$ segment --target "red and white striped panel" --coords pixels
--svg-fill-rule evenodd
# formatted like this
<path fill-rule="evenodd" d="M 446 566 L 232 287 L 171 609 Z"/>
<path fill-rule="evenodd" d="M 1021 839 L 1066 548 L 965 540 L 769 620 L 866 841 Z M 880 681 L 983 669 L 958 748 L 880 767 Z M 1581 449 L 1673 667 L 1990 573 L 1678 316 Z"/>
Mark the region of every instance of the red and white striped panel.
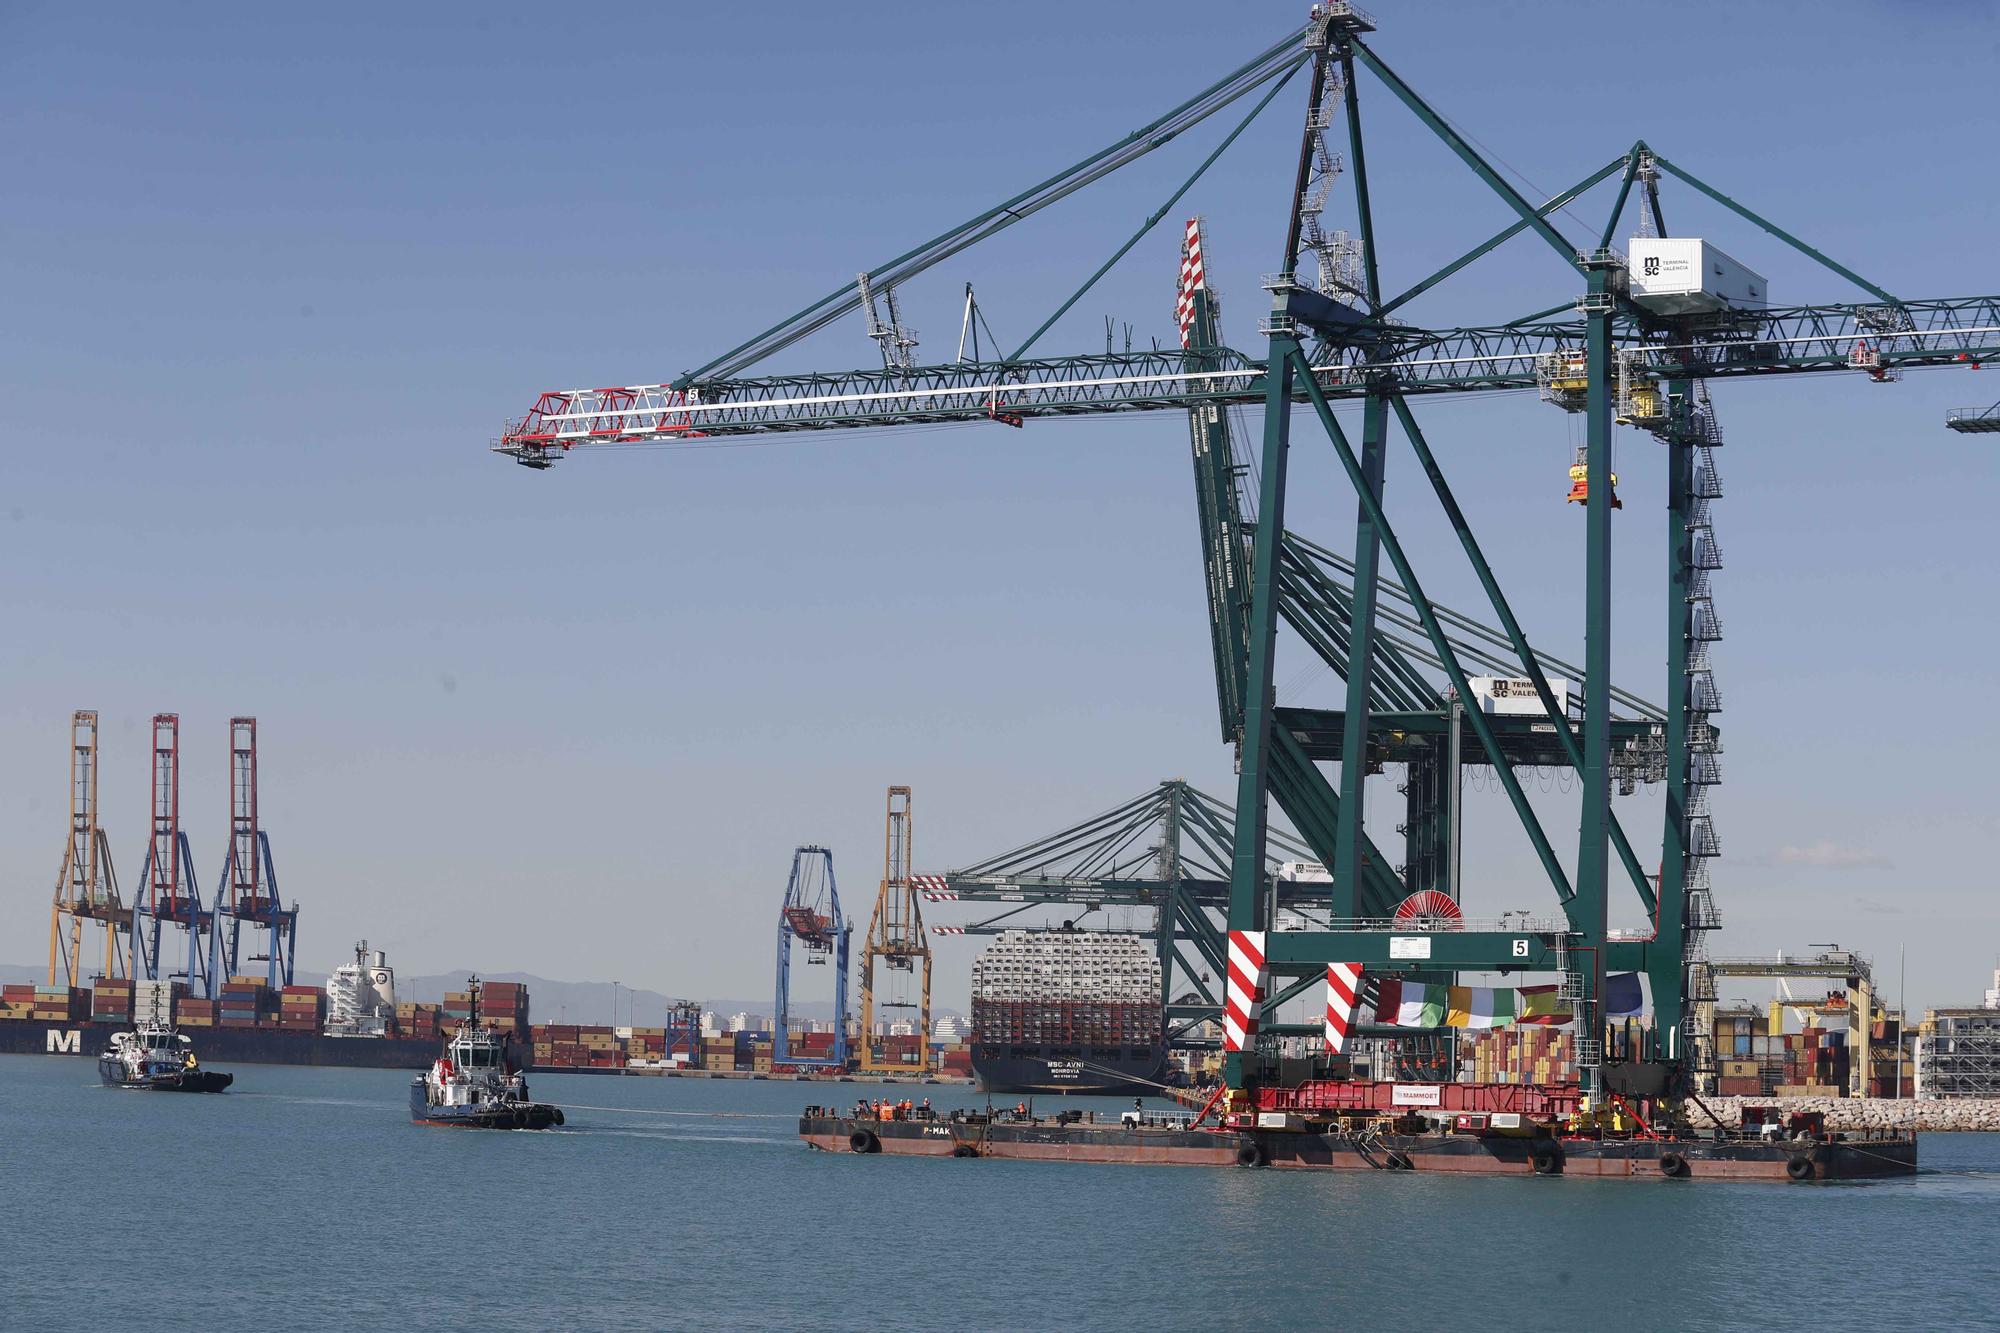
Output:
<path fill-rule="evenodd" d="M 1255 1034 L 1266 985 L 1265 948 L 1266 933 L 1261 931 L 1231 931 L 1228 937 L 1227 985 L 1223 1013 L 1225 1051 L 1240 1052 L 1249 1047 Z"/>
<path fill-rule="evenodd" d="M 1362 963 L 1335 963 L 1329 965 L 1327 973 L 1327 1005 L 1325 1023 L 1325 1036 L 1329 1054 L 1341 1054 L 1352 1025 L 1352 1018 L 1358 998 Z"/>
<path fill-rule="evenodd" d="M 1194 315 L 1193 292 L 1205 287 L 1205 273 L 1202 251 L 1201 219 L 1188 219 L 1184 237 L 1182 260 L 1177 296 L 1176 320 L 1181 332 L 1181 341 L 1184 349 L 1191 344 Z"/>
<path fill-rule="evenodd" d="M 934 935 L 945 936 L 961 936 L 966 934 L 966 928 L 958 926 L 932 926 L 931 931 Z"/>
<path fill-rule="evenodd" d="M 910 875 L 909 883 L 930 902 L 959 901 L 961 896 L 948 888 L 948 881 L 946 877 L 937 875 Z"/>

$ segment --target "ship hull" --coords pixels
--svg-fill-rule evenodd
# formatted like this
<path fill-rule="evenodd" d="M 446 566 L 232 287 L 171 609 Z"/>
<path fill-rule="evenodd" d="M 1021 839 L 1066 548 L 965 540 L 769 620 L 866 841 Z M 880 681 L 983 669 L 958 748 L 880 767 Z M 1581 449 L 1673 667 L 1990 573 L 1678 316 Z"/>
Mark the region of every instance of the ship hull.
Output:
<path fill-rule="evenodd" d="M 433 1106 L 428 1104 L 424 1080 L 414 1080 L 410 1090 L 410 1106 L 412 1122 L 426 1126 L 497 1130 L 544 1130 L 559 1127 L 564 1123 L 563 1112 L 555 1106 L 536 1103 L 485 1103 L 467 1106 Z"/>
<path fill-rule="evenodd" d="M 1166 1060 L 1165 1047 L 1137 1052 L 1128 1047 L 1101 1054 L 1094 1050 L 986 1046 L 973 1044 L 972 1071 L 982 1092 L 1008 1094 L 1146 1095 L 1159 1089 Z"/>
<path fill-rule="evenodd" d="M 108 1055 L 99 1057 L 98 1064 L 101 1082 L 104 1086 L 130 1090 L 190 1093 L 220 1093 L 233 1084 L 233 1075 L 215 1070 L 198 1069 L 138 1078 L 129 1076 L 120 1062 Z"/>
<path fill-rule="evenodd" d="M 410 1040 L 391 1038 L 335 1037 L 309 1032 L 214 1027 L 185 1030 L 197 1040 L 203 1058 L 226 1064 L 262 1064 L 404 1069 L 426 1069 L 436 1057 L 436 1039 Z M 0 1054 L 72 1055 L 93 1058 L 109 1046 L 112 1034 L 129 1029 L 130 1024 L 19 1020 L 0 1021 Z"/>
<path fill-rule="evenodd" d="M 1915 1174 L 1917 1148 L 1912 1134 L 1795 1143 L 1686 1140 L 1558 1140 L 1479 1135 L 1374 1135 L 1363 1141 L 1348 1135 L 1126 1127 L 1103 1124 L 1035 1122 L 880 1121 L 808 1114 L 800 1120 L 800 1136 L 810 1148 L 831 1152 L 1096 1163 L 1403 1171 L 1468 1175 L 1559 1176 L 1661 1180 L 1752 1180 L 1796 1182 L 1878 1179 Z"/>

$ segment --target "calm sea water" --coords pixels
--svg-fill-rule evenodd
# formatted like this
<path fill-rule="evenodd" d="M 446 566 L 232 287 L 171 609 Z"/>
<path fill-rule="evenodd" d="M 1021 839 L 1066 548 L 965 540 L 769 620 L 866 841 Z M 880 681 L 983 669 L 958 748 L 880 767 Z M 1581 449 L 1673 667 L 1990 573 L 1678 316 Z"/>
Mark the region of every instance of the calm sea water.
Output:
<path fill-rule="evenodd" d="M 409 1125 L 402 1073 L 239 1066 L 236 1090 L 219 1097 L 154 1096 L 100 1089 L 86 1061 L 10 1055 L 0 1070 L 0 1328 L 153 1330 L 430 1329 L 1187 1329 L 1248 1328 L 1614 1330 L 2000 1328 L 2000 1136 L 1926 1136 L 1924 1174 L 1910 1182 L 1823 1186 L 1437 1178 L 854 1157 L 808 1152 L 795 1138 L 797 1109 L 818 1090 L 791 1083 L 537 1075 L 536 1096 L 572 1107 L 562 1133 L 481 1133 Z M 974 1103 L 955 1089 L 929 1089 L 938 1106 Z"/>

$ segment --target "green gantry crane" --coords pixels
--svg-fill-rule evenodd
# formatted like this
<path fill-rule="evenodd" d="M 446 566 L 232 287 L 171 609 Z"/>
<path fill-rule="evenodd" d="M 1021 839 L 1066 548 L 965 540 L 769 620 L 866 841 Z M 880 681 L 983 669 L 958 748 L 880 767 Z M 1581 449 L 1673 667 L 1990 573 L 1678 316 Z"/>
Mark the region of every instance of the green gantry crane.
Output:
<path fill-rule="evenodd" d="M 1240 756 L 1227 890 L 1226 1076 L 1243 1106 L 1267 1079 L 1254 1032 L 1272 994 L 1348 962 L 1379 976 L 1461 970 L 1557 973 L 1578 1014 L 1581 1095 L 1668 1089 L 1698 1060 L 1688 978 L 1708 916 L 1698 865 L 1712 847 L 1700 798 L 1716 754 L 1702 653 L 1713 636 L 1705 455 L 1720 440 L 1704 386 L 1716 381 L 1833 371 L 1890 383 L 1909 368 L 1976 363 L 2000 351 L 2000 296 L 1899 299 L 1640 141 L 1543 204 L 1532 204 L 1373 50 L 1374 21 L 1351 3 L 1315 5 L 1305 24 L 1141 129 L 894 258 L 671 382 L 544 394 L 493 446 L 527 467 L 545 469 L 578 447 L 877 426 L 986 421 L 1015 426 L 1075 415 L 1178 410 L 1195 419 L 1223 731 Z M 921 366 L 892 327 L 881 367 L 759 377 L 745 373 L 773 354 L 860 310 L 878 335 L 873 300 L 1247 100 L 1248 110 L 1168 199 L 1008 356 Z M 1288 86 L 1305 85 L 1303 128 L 1257 352 L 1195 338 L 1179 349 L 1030 356 L 1042 336 L 1164 217 Z M 1584 418 L 1571 495 L 1584 506 L 1581 552 L 1585 638 L 1575 709 L 1553 689 L 1415 416 L 1415 403 L 1434 394 L 1531 391 Z M 1370 773 L 1412 735 L 1466 748 L 1463 762 L 1490 765 L 1545 876 L 1553 905 L 1544 917 L 1460 921 L 1458 930 L 1415 932 L 1384 912 L 1402 885 L 1382 882 L 1363 829 Z M 1429 597 L 1381 501 L 1392 420 L 1405 438 L 1493 609 L 1498 643 L 1542 711 L 1525 730 L 1579 779 L 1577 851 L 1563 857 L 1515 774 L 1514 719 L 1477 708 L 1464 634 Z M 1361 111 L 1360 74 L 1445 145 L 1516 220 L 1404 291 L 1384 287 Z M 1621 734 L 1612 681 L 1612 430 L 1623 421 L 1664 443 L 1670 512 L 1663 592 L 1670 644 L 1664 704 L 1653 719 L 1635 710 Z M 1860 301 L 1772 307 L 1761 290 L 1665 289 L 1655 245 L 1640 266 L 1612 244 L 1637 186 L 1644 237 L 1672 239 L 1658 188 L 1669 177 L 1861 291 Z M 1532 236 L 1566 286 L 1553 306 L 1498 325 L 1414 326 L 1399 311 L 1518 235 Z M 1336 593 L 1318 589 L 1326 619 L 1307 612 L 1323 552 L 1284 533 L 1292 421 L 1305 407 L 1356 497 L 1355 546 Z M 1275 801 L 1331 870 L 1325 929 L 1272 930 L 1270 802 Z M 1260 412 L 1254 526 L 1229 509 L 1218 472 L 1201 472 L 1201 421 L 1234 406 Z M 1655 726 L 1666 796 L 1657 879 L 1648 874 L 1610 799 L 1632 750 Z M 1644 972 L 1655 1012 L 1652 1046 L 1627 1066 L 1607 1072 L 1597 1038 L 1606 970 Z M 1272 672 L 1282 622 L 1347 682 L 1343 709 L 1311 711 L 1278 706 Z M 1397 597 L 1443 684 L 1406 675 L 1383 599 Z M 1558 229 L 1557 211 L 1616 181 L 1603 230 L 1577 242 Z M 1648 927 L 1614 934 L 1607 920 L 1614 867 L 1621 867 Z M 1351 185 L 1351 234 L 1322 223 L 1336 174 Z M 1357 439 L 1333 412 L 1343 401 L 1362 408 Z M 1344 127 L 1344 172 L 1329 159 Z"/>

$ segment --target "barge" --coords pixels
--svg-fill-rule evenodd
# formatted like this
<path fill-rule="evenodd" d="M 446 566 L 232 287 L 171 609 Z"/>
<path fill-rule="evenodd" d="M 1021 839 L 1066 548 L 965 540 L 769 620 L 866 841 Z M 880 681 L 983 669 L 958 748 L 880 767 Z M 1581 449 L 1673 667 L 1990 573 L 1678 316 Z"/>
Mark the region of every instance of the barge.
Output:
<path fill-rule="evenodd" d="M 1800 1182 L 1878 1179 L 1914 1175 L 1918 1157 L 1913 1133 L 1835 1134 L 1811 1115 L 1764 1121 L 1752 1107 L 1743 1124 L 1731 1129 L 1655 1131 L 1614 1116 L 1546 1124 L 1511 1113 L 1305 1118 L 1286 1113 L 1252 1115 L 1247 1123 L 1201 1124 L 1199 1118 L 1126 1111 L 1115 1122 L 1076 1110 L 1042 1118 L 1023 1112 L 962 1112 L 881 1117 L 809 1106 L 800 1121 L 800 1137 L 812 1149 L 856 1154 L 1250 1168 L 1405 1171 L 1451 1174 Z"/>

